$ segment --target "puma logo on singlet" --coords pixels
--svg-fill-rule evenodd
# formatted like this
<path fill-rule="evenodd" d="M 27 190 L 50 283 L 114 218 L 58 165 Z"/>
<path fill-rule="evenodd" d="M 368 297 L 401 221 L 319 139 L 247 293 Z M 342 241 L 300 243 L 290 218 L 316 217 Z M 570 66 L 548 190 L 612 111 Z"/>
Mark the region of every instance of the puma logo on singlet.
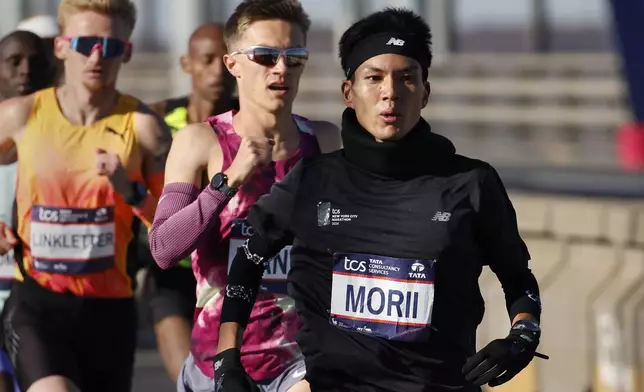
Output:
<path fill-rule="evenodd" d="M 110 133 L 114 134 L 118 136 L 122 139 L 123 139 L 123 135 L 112 128 L 110 127 L 106 127 L 106 131 L 109 133 Z"/>

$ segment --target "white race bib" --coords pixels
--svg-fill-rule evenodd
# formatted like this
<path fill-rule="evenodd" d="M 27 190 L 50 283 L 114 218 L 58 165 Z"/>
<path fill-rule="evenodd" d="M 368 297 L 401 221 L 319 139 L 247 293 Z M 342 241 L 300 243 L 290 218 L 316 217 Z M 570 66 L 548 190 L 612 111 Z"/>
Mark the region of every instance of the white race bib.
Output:
<path fill-rule="evenodd" d="M 36 205 L 32 208 L 30 234 L 30 249 L 34 262 L 34 268 L 38 271 L 71 274 L 94 273 L 104 271 L 114 265 L 115 245 L 115 231 L 113 207 L 102 207 L 94 209 L 78 209 L 49 207 Z"/>
<path fill-rule="evenodd" d="M 291 262 L 290 253 L 291 246 L 286 246 L 274 257 L 267 261 L 266 266 L 261 285 L 262 289 L 274 293 L 287 294 L 287 277 Z M 229 242 L 228 265 L 228 271 L 230 271 L 230 267 L 239 247 L 241 247 L 248 238 L 253 235 L 253 230 L 246 220 L 240 219 L 236 219 L 233 223 L 231 231 L 231 236 Z"/>
<path fill-rule="evenodd" d="M 403 259 L 372 255 L 358 254 L 336 253 L 334 257 L 331 303 L 331 323 L 339 328 L 392 340 L 415 341 L 424 340 L 429 332 L 431 324 L 434 299 L 434 260 L 423 260 Z"/>

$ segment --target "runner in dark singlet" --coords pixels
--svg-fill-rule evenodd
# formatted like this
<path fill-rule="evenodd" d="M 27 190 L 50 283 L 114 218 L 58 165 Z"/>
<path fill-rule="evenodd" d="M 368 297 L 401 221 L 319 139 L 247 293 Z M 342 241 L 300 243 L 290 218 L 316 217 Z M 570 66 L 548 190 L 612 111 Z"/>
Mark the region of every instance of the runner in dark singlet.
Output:
<path fill-rule="evenodd" d="M 59 85 L 63 82 L 64 72 L 63 65 L 60 59 L 56 58 L 54 54 L 54 43 L 55 39 L 60 33 L 58 22 L 55 16 L 47 15 L 35 15 L 21 21 L 16 28 L 16 30 L 32 32 L 41 38 L 45 45 L 51 66 L 48 72 L 51 72 L 52 83 Z"/>
<path fill-rule="evenodd" d="M 206 24 L 197 28 L 190 37 L 187 54 L 181 57 L 182 68 L 192 79 L 192 92 L 187 96 L 169 99 L 149 106 L 164 117 L 174 136 L 176 132 L 189 124 L 202 122 L 209 117 L 240 108 L 237 99 L 233 96 L 235 80 L 225 68 L 222 57 L 226 54 L 226 47 L 223 36 L 223 27 L 216 24 Z M 180 371 L 190 351 L 192 321 L 196 304 L 196 280 L 193 274 L 191 260 L 187 257 L 168 270 L 161 269 L 155 262 L 148 267 L 144 292 L 148 302 L 155 331 L 159 351 L 163 359 L 167 373 L 173 381 L 177 380 Z M 149 253 L 148 237 L 143 235 L 138 243 Z"/>

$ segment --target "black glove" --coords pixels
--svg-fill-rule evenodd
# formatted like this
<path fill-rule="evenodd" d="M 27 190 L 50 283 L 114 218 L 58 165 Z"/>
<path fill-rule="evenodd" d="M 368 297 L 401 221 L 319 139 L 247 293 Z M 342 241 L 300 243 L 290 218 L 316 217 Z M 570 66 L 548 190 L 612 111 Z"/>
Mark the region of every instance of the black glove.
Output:
<path fill-rule="evenodd" d="M 240 353 L 238 349 L 233 348 L 224 351 L 218 354 L 214 358 L 215 384 L 215 392 L 259 392 L 259 388 L 255 382 L 246 372 L 241 363 L 240 357 Z"/>
<path fill-rule="evenodd" d="M 529 321 L 520 321 L 514 324 L 507 338 L 494 340 L 467 360 L 462 370 L 466 381 L 478 386 L 486 384 L 493 387 L 503 384 L 511 379 L 527 366 L 535 356 L 540 337 L 540 330 L 538 325 Z M 541 358 L 547 359 L 547 357 L 539 354 Z"/>

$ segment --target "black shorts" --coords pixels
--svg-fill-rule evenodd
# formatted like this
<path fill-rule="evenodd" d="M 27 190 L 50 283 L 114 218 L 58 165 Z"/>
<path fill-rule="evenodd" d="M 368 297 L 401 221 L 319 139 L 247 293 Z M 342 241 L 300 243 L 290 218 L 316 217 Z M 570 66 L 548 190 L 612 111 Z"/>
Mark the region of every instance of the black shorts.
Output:
<path fill-rule="evenodd" d="M 164 270 L 154 263 L 149 266 L 145 284 L 143 296 L 147 300 L 153 324 L 155 324 L 168 317 L 177 316 L 184 318 L 192 323 L 194 315 L 196 303 L 196 281 L 192 269 L 179 266 Z"/>
<path fill-rule="evenodd" d="M 101 299 L 77 297 L 70 294 L 55 293 L 42 287 L 32 280 L 28 279 L 15 284 L 3 310 L 4 346 L 14 366 L 21 390 L 25 391 L 36 381 L 48 376 L 58 375 L 70 379 L 83 391 L 130 391 L 131 387 L 136 346 L 137 326 L 136 309 L 134 299 Z"/>

